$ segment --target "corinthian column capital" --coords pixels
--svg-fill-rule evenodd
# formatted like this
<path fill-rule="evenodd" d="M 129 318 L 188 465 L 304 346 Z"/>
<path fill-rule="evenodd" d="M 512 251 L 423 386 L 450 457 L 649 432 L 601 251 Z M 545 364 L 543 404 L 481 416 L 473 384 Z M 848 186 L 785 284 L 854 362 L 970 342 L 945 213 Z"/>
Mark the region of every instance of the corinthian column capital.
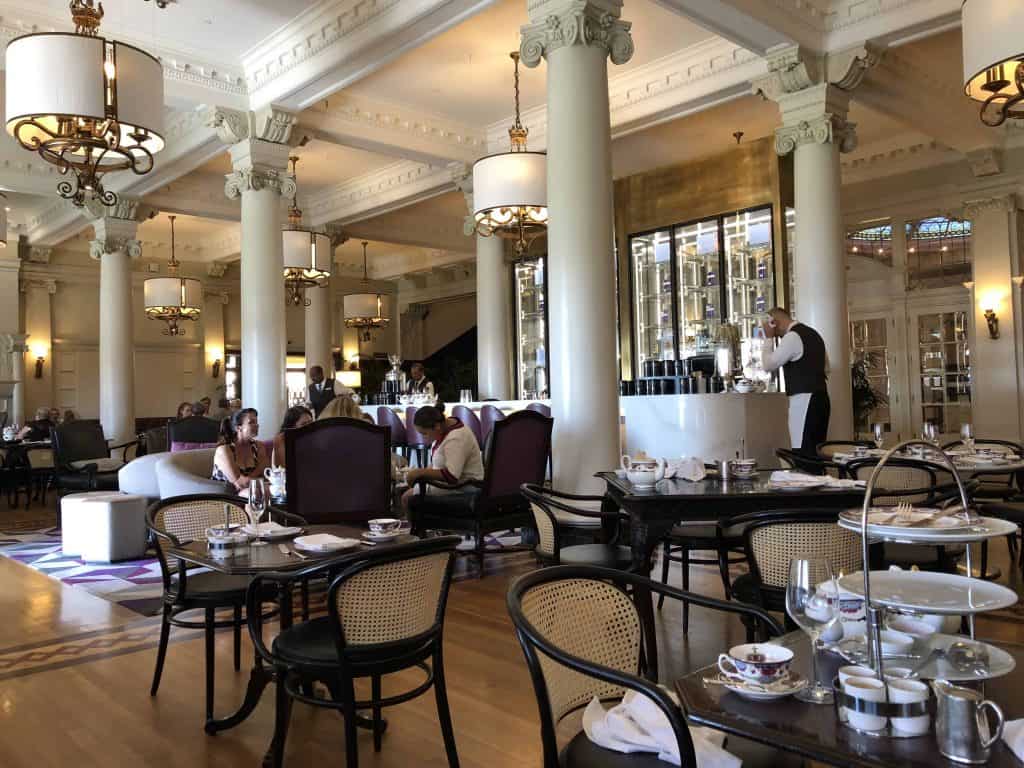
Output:
<path fill-rule="evenodd" d="M 630 60 L 634 51 L 634 44 L 630 33 L 631 23 L 620 20 L 622 0 L 535 0 L 530 3 L 529 12 L 531 23 L 522 27 L 520 53 L 522 62 L 529 67 L 535 67 L 553 51 L 564 46 L 590 46 L 602 48 L 610 58 L 613 64 L 624 64 Z"/>
<path fill-rule="evenodd" d="M 855 130 L 856 124 L 830 113 L 824 113 L 808 120 L 803 120 L 793 125 L 787 125 L 775 130 L 775 149 L 778 154 L 784 156 L 794 151 L 798 146 L 814 143 L 821 144 L 832 143 L 837 145 L 841 152 L 849 152 L 856 148 L 857 138 Z"/>
<path fill-rule="evenodd" d="M 239 198 L 244 191 L 274 190 L 284 197 L 292 197 L 297 189 L 295 180 L 283 170 L 250 167 L 236 170 L 225 176 L 225 195 L 232 200 Z"/>
<path fill-rule="evenodd" d="M 92 218 L 95 237 L 90 243 L 90 257 L 97 261 L 104 255 L 124 251 L 134 260 L 141 256 L 141 245 L 136 236 L 139 223 L 156 215 L 157 211 L 151 206 L 143 204 L 139 200 L 120 196 L 114 205 L 106 206 L 94 200 L 86 203 L 87 214 Z"/>

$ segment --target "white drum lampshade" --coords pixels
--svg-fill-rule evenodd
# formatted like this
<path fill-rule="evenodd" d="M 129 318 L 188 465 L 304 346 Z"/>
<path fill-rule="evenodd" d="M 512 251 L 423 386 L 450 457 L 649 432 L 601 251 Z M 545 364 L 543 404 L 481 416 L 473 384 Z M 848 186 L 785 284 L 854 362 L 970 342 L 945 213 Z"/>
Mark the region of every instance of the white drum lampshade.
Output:
<path fill-rule="evenodd" d="M 302 229 L 283 229 L 283 250 L 285 277 L 307 281 L 320 282 L 329 278 L 331 273 L 331 262 L 332 250 L 330 236 Z"/>
<path fill-rule="evenodd" d="M 1024 118 L 1024 68 L 1018 69 L 1024 61 L 1024 4 L 1019 0 L 965 0 L 962 7 L 962 25 L 964 84 L 966 94 L 972 99 L 984 104 L 981 114 L 984 123 L 994 126 L 1000 125 L 1008 118 Z"/>
<path fill-rule="evenodd" d="M 533 208 L 543 210 L 546 218 L 547 195 L 546 190 L 546 153 L 517 151 L 498 154 L 482 158 L 475 163 L 473 169 L 473 194 L 475 218 L 479 221 L 490 211 L 494 215 L 502 209 L 513 210 L 523 208 Z"/>
<path fill-rule="evenodd" d="M 144 302 L 147 315 L 151 316 L 166 312 L 175 314 L 180 317 L 191 319 L 200 315 L 202 298 L 202 284 L 200 280 L 192 278 L 162 277 L 144 280 Z"/>
<path fill-rule="evenodd" d="M 380 294 L 353 294 L 344 296 L 343 303 L 346 325 L 349 321 L 381 319 L 383 315 L 382 300 Z"/>

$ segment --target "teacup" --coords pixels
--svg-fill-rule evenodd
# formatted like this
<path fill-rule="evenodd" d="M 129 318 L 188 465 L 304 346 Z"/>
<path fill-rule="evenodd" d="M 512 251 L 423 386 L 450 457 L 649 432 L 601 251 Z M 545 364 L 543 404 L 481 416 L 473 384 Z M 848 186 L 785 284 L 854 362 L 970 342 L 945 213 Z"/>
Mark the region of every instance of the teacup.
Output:
<path fill-rule="evenodd" d="M 874 678 L 853 676 L 847 679 L 842 685 L 843 692 L 858 699 L 875 702 L 884 702 L 886 698 L 885 683 Z M 886 726 L 886 717 L 857 712 L 845 707 L 843 709 L 850 725 L 856 729 L 866 731 L 878 731 Z"/>
<path fill-rule="evenodd" d="M 377 518 L 368 520 L 368 524 L 370 532 L 375 535 L 387 535 L 395 532 L 402 526 L 402 520 L 391 518 Z"/>
<path fill-rule="evenodd" d="M 743 478 L 754 476 L 757 472 L 757 459 L 736 459 L 732 461 L 732 473 L 737 477 Z"/>
<path fill-rule="evenodd" d="M 767 644 L 745 644 L 732 647 L 727 654 L 721 654 L 717 662 L 719 670 L 727 677 L 737 678 L 751 682 L 762 684 L 768 684 L 778 681 L 788 675 L 794 653 L 790 650 L 779 645 Z"/>

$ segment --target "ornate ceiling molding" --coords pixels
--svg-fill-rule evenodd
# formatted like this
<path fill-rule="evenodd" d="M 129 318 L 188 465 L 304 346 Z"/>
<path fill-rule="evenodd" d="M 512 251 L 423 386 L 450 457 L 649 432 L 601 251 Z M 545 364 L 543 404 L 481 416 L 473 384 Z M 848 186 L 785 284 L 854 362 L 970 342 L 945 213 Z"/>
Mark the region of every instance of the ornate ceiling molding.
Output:
<path fill-rule="evenodd" d="M 535 67 L 553 51 L 566 46 L 580 46 L 595 47 L 605 50 L 612 64 L 619 65 L 629 62 L 634 52 L 634 44 L 630 33 L 631 23 L 619 19 L 623 0 L 535 0 L 527 4 L 531 23 L 522 27 L 520 50 L 523 64 L 528 67 Z"/>
<path fill-rule="evenodd" d="M 26 293 L 32 290 L 37 290 L 44 291 L 50 295 L 55 295 L 57 291 L 57 281 L 54 279 L 25 279 L 23 278 L 20 285 L 20 292 Z"/>
<path fill-rule="evenodd" d="M 978 199 L 966 200 L 963 207 L 964 215 L 968 218 L 974 218 L 981 214 L 988 212 L 995 212 L 1010 213 L 1016 211 L 1018 207 L 1017 195 L 1012 193 Z"/>

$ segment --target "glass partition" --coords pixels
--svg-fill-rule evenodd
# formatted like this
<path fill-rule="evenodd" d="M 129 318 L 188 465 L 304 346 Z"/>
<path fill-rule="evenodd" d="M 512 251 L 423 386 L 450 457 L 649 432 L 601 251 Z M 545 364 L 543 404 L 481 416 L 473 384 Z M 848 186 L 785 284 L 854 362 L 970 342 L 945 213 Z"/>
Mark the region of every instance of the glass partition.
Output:
<path fill-rule="evenodd" d="M 968 318 L 964 310 L 919 314 L 917 325 L 920 387 L 921 421 L 935 423 L 943 435 L 957 435 L 962 423 L 971 422 L 971 367 L 968 337 Z"/>
<path fill-rule="evenodd" d="M 518 367 L 517 374 L 517 390 L 521 399 L 543 399 L 548 397 L 548 374 L 546 354 L 547 330 L 545 259 L 541 257 L 535 260 L 520 262 L 515 265 L 516 330 Z"/>
<path fill-rule="evenodd" d="M 680 358 L 685 358 L 709 349 L 721 321 L 722 283 L 720 276 L 721 252 L 719 219 L 711 219 L 676 228 L 676 257 L 678 268 L 679 336 Z"/>
<path fill-rule="evenodd" d="M 854 398 L 855 435 L 871 435 L 871 425 L 875 423 L 884 423 L 886 432 L 893 432 L 890 408 L 891 384 L 888 360 L 888 326 L 886 317 L 850 321 L 851 341 L 851 357 L 855 365 L 862 365 L 867 382 L 880 404 L 871 409 L 858 409 L 856 387 Z"/>
<path fill-rule="evenodd" d="M 673 301 L 672 239 L 671 228 L 630 238 L 630 249 L 633 268 L 633 289 L 635 313 L 635 358 L 638 371 L 646 359 L 663 360 L 676 359 L 675 327 Z"/>
<path fill-rule="evenodd" d="M 907 284 L 909 290 L 957 286 L 972 279 L 971 222 L 963 220 L 945 217 L 932 217 L 906 223 L 907 253 Z"/>
<path fill-rule="evenodd" d="M 770 206 L 728 216 L 724 220 L 724 239 L 729 315 L 729 321 L 739 328 L 743 361 L 750 357 L 750 346 L 756 329 L 766 311 L 774 305 L 774 268 L 772 234 L 772 214 Z"/>

